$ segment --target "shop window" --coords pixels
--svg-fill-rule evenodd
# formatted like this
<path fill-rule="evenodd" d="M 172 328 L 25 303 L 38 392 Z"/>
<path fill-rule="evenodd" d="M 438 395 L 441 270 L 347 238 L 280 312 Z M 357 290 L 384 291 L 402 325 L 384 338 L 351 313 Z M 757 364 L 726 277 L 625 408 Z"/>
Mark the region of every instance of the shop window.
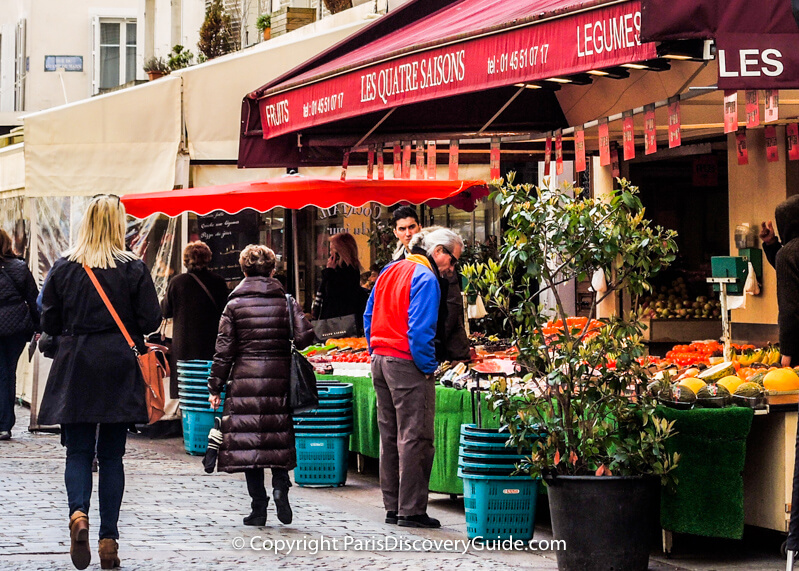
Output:
<path fill-rule="evenodd" d="M 94 52 L 94 93 L 102 92 L 134 80 L 136 76 L 137 44 L 136 45 L 137 25 L 135 19 L 116 19 L 96 18 L 94 24 L 95 47 Z"/>

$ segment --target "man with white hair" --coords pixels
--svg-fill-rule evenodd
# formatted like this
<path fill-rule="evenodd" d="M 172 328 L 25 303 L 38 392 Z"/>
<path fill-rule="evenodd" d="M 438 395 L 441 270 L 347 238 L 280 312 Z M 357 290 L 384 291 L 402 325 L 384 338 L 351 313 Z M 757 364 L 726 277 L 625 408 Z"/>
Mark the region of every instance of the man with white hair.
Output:
<path fill-rule="evenodd" d="M 464 246 L 461 238 L 454 232 L 441 228 L 429 233 L 425 241 L 426 255 L 413 254 L 389 264 L 379 276 L 369 298 L 364 315 L 364 328 L 372 360 L 372 376 L 377 397 L 378 419 L 381 441 L 380 466 L 380 482 L 386 514 L 386 523 L 409 527 L 438 528 L 441 522 L 427 515 L 429 483 L 434 454 L 433 429 L 435 410 L 435 387 L 433 376 L 438 364 L 434 344 L 438 319 L 440 292 L 437 275 L 452 272 Z"/>

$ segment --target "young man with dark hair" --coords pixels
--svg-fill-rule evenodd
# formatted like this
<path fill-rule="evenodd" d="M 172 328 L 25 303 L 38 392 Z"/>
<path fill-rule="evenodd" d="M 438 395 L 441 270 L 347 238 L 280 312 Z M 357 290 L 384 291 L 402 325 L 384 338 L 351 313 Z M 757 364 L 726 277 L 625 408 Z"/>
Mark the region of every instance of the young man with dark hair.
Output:
<path fill-rule="evenodd" d="M 395 236 L 399 241 L 392 257 L 395 260 L 405 258 L 411 254 L 409 244 L 412 237 L 421 230 L 418 215 L 414 207 L 409 206 L 401 206 L 393 212 L 394 229 Z"/>

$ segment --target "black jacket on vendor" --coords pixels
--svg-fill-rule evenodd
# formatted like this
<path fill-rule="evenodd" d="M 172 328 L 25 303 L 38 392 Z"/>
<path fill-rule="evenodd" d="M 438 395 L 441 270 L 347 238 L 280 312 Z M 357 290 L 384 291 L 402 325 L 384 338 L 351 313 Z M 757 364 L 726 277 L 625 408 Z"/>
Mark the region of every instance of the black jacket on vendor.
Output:
<path fill-rule="evenodd" d="M 782 245 L 776 255 L 776 266 L 779 334 L 780 352 L 784 355 L 792 357 L 792 365 L 799 365 L 799 195 L 794 195 L 778 205 L 775 211 L 775 218 Z"/>

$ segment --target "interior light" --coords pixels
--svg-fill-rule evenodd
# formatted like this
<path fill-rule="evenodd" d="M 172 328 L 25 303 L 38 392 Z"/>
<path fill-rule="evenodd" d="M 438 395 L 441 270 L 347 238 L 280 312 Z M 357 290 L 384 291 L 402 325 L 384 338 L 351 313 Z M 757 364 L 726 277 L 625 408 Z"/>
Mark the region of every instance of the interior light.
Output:
<path fill-rule="evenodd" d="M 555 83 L 564 84 L 572 83 L 572 80 L 566 78 L 552 77 L 547 79 L 545 80 L 551 82 Z"/>

